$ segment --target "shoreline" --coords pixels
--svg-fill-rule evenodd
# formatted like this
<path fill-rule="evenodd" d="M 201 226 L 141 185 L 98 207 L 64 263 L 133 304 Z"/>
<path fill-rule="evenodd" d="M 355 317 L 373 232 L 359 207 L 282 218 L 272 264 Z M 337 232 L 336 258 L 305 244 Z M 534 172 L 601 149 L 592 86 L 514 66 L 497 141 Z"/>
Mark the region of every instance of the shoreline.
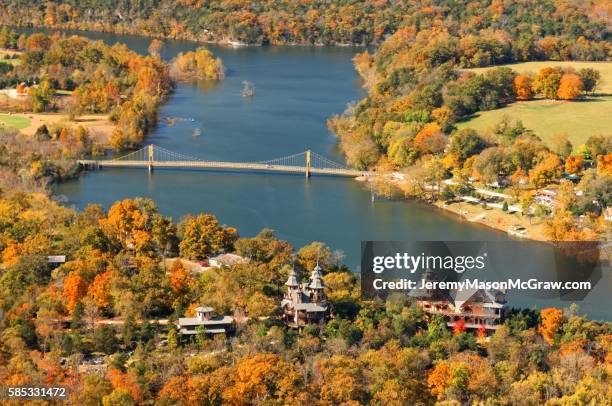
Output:
<path fill-rule="evenodd" d="M 530 223 L 529 217 L 523 216 L 518 213 L 510 214 L 492 207 L 483 208 L 481 204 L 474 204 L 462 201 L 447 203 L 440 201 L 430 202 L 422 199 L 401 197 L 400 200 L 405 201 L 412 200 L 430 208 L 444 212 L 459 218 L 459 221 L 476 225 L 492 229 L 519 240 L 527 240 L 548 243 L 552 243 L 552 241 L 546 238 L 543 231 L 543 223 Z M 529 232 L 522 234 L 517 232 L 513 233 L 509 229 L 514 226 L 518 226 L 525 227 Z M 367 184 L 373 180 L 360 177 L 354 180 Z M 391 184 L 396 187 L 396 183 Z"/>
<path fill-rule="evenodd" d="M 172 37 L 168 36 L 151 34 L 140 32 L 134 33 L 123 30 L 114 30 L 99 26 L 84 28 L 80 27 L 49 25 L 17 24 L 0 21 L 0 25 L 18 29 L 40 29 L 64 31 L 75 31 L 84 33 L 88 32 L 140 37 L 141 38 L 158 39 L 172 41 L 187 41 L 201 44 L 218 45 L 236 48 L 245 47 L 286 46 L 291 47 L 335 47 L 346 48 L 348 47 L 363 48 L 381 45 L 379 44 L 366 44 L 344 43 L 335 42 L 327 44 L 321 43 L 248 43 L 227 38 L 219 39 L 213 39 L 199 38 L 188 35 L 181 35 Z"/>

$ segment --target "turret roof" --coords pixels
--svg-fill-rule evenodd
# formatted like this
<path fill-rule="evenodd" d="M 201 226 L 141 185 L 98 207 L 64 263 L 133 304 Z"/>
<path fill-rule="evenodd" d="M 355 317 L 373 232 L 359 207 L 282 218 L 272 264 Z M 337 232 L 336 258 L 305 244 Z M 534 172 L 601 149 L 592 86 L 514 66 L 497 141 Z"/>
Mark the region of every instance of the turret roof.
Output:
<path fill-rule="evenodd" d="M 297 275 L 294 269 L 292 267 L 292 269 L 285 284 L 287 286 L 291 287 L 295 287 L 299 286 L 298 280 L 297 279 Z"/>

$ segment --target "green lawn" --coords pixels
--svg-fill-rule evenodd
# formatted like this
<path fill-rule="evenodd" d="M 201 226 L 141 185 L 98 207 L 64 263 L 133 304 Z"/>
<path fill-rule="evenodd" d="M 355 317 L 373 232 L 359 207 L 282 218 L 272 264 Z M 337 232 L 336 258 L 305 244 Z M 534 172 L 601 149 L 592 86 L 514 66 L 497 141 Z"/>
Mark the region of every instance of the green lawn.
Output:
<path fill-rule="evenodd" d="M 25 117 L 16 115 L 0 114 L 0 128 L 13 128 L 18 130 L 30 126 L 31 120 Z"/>
<path fill-rule="evenodd" d="M 500 109 L 477 113 L 471 120 L 457 124 L 459 129 L 470 127 L 482 132 L 487 132 L 506 115 L 512 120 L 521 120 L 526 127 L 532 130 L 545 141 L 550 140 L 553 135 L 560 133 L 566 133 L 568 137 L 575 147 L 583 143 L 592 135 L 605 135 L 612 136 L 612 96 L 591 98 L 584 101 L 558 101 L 538 100 L 522 102 L 517 102 Z"/>
<path fill-rule="evenodd" d="M 528 62 L 515 64 L 501 65 L 498 66 L 508 67 L 519 73 L 528 73 L 530 72 L 536 74 L 541 68 L 548 67 L 554 67 L 559 66 L 565 68 L 571 67 L 577 71 L 583 68 L 592 68 L 599 71 L 601 76 L 600 82 L 595 92 L 608 94 L 612 93 L 612 62 L 593 62 L 571 61 L 538 61 L 536 62 Z M 479 68 L 467 69 L 467 70 L 480 73 L 496 67 L 488 67 L 484 68 Z"/>

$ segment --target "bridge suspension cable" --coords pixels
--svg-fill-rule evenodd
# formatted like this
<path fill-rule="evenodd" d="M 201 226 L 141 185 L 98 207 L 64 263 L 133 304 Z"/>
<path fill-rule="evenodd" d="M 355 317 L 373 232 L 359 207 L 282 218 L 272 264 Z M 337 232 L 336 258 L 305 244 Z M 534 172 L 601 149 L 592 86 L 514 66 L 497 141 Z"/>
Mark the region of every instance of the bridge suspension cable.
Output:
<path fill-rule="evenodd" d="M 149 145 L 145 147 L 122 156 L 107 160 L 82 160 L 78 162 L 86 168 L 119 167 L 141 167 L 148 168 L 150 172 L 155 168 L 206 168 L 285 172 L 296 173 L 305 173 L 308 178 L 311 173 L 327 175 L 358 177 L 356 176 L 374 176 L 375 172 L 362 171 L 350 168 L 309 150 L 303 152 L 273 159 L 253 162 L 236 162 L 212 161 L 172 151 L 165 148 L 153 145 Z"/>
<path fill-rule="evenodd" d="M 156 162 L 166 162 L 170 161 L 189 162 L 205 162 L 206 160 L 192 156 L 175 152 L 159 146 L 153 145 L 153 155 L 152 160 Z M 251 162 L 240 162 L 238 163 L 267 165 L 296 166 L 302 167 L 306 165 L 307 151 L 273 159 Z M 311 152 L 311 167 L 321 169 L 325 168 L 330 169 L 349 169 L 347 166 L 333 161 L 315 152 Z M 150 161 L 150 150 L 151 146 L 148 146 L 113 159 L 110 161 Z"/>

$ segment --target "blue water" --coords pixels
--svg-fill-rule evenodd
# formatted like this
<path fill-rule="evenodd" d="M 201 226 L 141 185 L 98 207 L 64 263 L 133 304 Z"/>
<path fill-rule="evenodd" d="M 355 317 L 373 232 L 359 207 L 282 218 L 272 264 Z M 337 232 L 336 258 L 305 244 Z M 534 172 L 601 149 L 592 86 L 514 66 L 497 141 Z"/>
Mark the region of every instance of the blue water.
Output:
<path fill-rule="evenodd" d="M 222 223 L 236 227 L 242 236 L 253 236 L 263 228 L 273 228 L 279 237 L 299 247 L 314 241 L 323 241 L 333 249 L 343 251 L 347 265 L 355 271 L 359 270 L 361 240 L 468 240 L 487 241 L 508 240 L 507 234 L 462 221 L 453 215 L 418 203 L 402 201 L 372 200 L 370 191 L 362 183 L 345 178 L 314 177 L 308 180 L 298 175 L 201 171 L 171 171 L 157 170 L 151 174 L 144 170 L 105 169 L 85 174 L 80 179 L 59 185 L 55 193 L 66 196 L 67 204 L 81 209 L 89 203 L 100 203 L 107 207 L 119 199 L 142 196 L 154 198 L 162 213 L 178 219 L 188 213 L 208 212 L 214 214 Z M 173 151 L 206 159 L 233 161 L 260 161 L 293 154 L 310 149 L 338 162 L 343 162 L 335 136 L 327 131 L 326 120 L 335 112 L 342 112 L 348 103 L 358 101 L 364 94 L 351 60 L 358 48 L 273 47 L 233 48 L 208 46 L 223 61 L 228 70 L 225 81 L 181 84 L 160 110 L 160 125 L 146 141 Z M 610 287 L 608 276 L 580 305 L 594 317 L 607 318 L 607 310 L 593 297 L 607 297 Z M 146 52 L 150 40 L 138 37 L 88 33 L 90 37 L 101 39 L 110 43 L 119 41 L 142 53 Z M 183 41 L 167 41 L 162 53 L 163 58 L 170 59 L 180 52 L 197 48 L 196 44 Z M 530 306 L 537 304 L 541 306 L 559 305 L 559 299 L 543 299 L 511 294 L 513 305 Z M 255 84 L 256 94 L 252 100 L 240 96 L 245 79 Z M 184 118 L 171 127 L 165 123 L 164 117 Z M 541 280 L 555 276 L 552 270 L 542 269 Z M 509 264 L 507 273 L 511 276 L 515 268 Z M 199 138 L 193 135 L 196 128 L 202 130 Z"/>

